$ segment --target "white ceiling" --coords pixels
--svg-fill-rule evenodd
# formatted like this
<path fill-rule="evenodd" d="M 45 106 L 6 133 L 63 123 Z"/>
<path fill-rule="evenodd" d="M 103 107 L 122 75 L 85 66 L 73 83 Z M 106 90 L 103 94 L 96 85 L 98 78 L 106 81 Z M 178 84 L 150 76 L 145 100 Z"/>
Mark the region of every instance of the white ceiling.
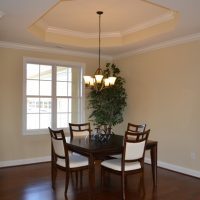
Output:
<path fill-rule="evenodd" d="M 47 0 L 43 1 L 39 0 L 0 0 L 0 41 L 3 41 L 33 45 L 58 48 L 63 48 L 67 50 L 87 52 L 90 53 L 97 53 L 99 49 L 92 47 L 80 47 L 66 44 L 60 45 L 54 43 L 46 42 L 32 34 L 28 29 L 28 28 L 53 6 L 59 1 L 57 0 Z M 131 8 L 134 1 L 137 2 L 136 0 L 121 0 L 124 4 L 123 6 L 113 3 L 113 0 L 94 0 L 90 1 L 82 0 L 78 0 L 79 6 L 71 5 L 69 15 L 74 15 L 76 20 L 81 22 L 79 23 L 73 23 L 67 19 L 66 20 L 68 24 L 65 28 L 69 29 L 73 29 L 79 32 L 91 33 L 98 31 L 98 16 L 95 14 L 97 10 L 106 9 L 110 8 L 110 14 L 116 17 L 109 17 L 109 14 L 104 13 L 102 17 L 102 33 L 127 30 L 133 22 L 137 23 L 134 17 L 134 14 L 140 15 L 140 19 L 145 24 L 144 17 L 148 14 L 146 10 L 136 13 Z M 122 54 L 130 51 L 134 51 L 162 42 L 173 40 L 190 35 L 200 33 L 200 0 L 151 0 L 151 2 L 178 12 L 180 14 L 180 18 L 176 27 L 169 32 L 164 33 L 158 36 L 152 37 L 135 43 L 122 46 L 103 47 L 101 53 L 112 56 Z M 53 20 L 51 26 L 64 24 L 65 19 L 61 18 L 60 21 Z M 121 21 L 122 18 L 126 20 L 126 24 L 120 23 L 116 23 Z M 103 6 L 98 9 L 98 5 L 103 2 Z M 121 9 L 120 14 L 117 14 L 117 10 Z M 91 21 L 91 23 L 87 23 L 87 21 Z M 48 22 L 49 18 L 45 20 Z M 67 3 L 70 3 L 74 2 L 72 1 Z M 119 0 L 115 1 L 119 3 Z"/>

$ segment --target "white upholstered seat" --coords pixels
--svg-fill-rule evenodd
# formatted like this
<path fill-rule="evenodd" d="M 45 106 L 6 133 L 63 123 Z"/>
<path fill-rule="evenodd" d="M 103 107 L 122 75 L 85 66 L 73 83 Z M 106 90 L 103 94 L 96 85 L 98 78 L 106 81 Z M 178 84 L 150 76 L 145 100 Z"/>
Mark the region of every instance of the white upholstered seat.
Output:
<path fill-rule="evenodd" d="M 146 124 L 139 124 L 135 125 L 137 124 L 128 123 L 127 127 L 127 131 L 130 132 L 144 132 L 146 127 Z M 117 159 L 121 158 L 122 155 L 120 154 L 113 154 L 115 155 L 110 155 L 111 158 L 117 158 Z M 136 139 L 136 137 L 134 136 L 128 136 L 131 137 L 134 139 Z"/>
<path fill-rule="evenodd" d="M 147 141 L 150 130 L 146 130 L 148 131 L 140 132 L 131 132 L 127 131 L 125 132 L 124 143 L 123 152 L 120 156 L 121 156 L 121 158 L 106 160 L 101 163 L 101 179 L 103 183 L 103 179 L 105 172 L 105 171 L 110 172 L 121 175 L 122 183 L 122 199 L 125 200 L 125 177 L 130 174 L 137 173 L 141 173 L 143 178 L 144 162 L 145 146 Z"/>
<path fill-rule="evenodd" d="M 121 159 L 109 159 L 111 160 L 106 160 L 101 163 L 102 166 L 118 171 L 119 171 L 123 170 L 121 168 Z M 139 169 L 141 168 L 141 166 L 140 162 L 136 161 L 137 162 L 131 162 L 125 163 L 125 171 L 127 171 Z"/>
<path fill-rule="evenodd" d="M 69 177 L 70 173 L 68 172 L 76 172 L 76 185 L 77 183 L 78 175 L 78 171 L 80 171 L 80 182 L 82 185 L 82 171 L 86 169 L 88 169 L 88 158 L 85 157 L 78 154 L 70 153 L 70 152 L 66 143 L 64 132 L 62 129 L 58 130 L 54 130 L 50 128 L 49 127 L 49 131 L 51 136 L 51 163 L 52 188 L 55 189 L 55 184 L 57 172 L 57 169 L 61 169 L 65 171 L 65 196 L 67 195 L 67 191 L 69 183 Z"/>
<path fill-rule="evenodd" d="M 69 167 L 72 168 L 76 168 L 86 166 L 88 165 L 88 158 L 80 155 L 78 154 L 73 154 L 69 155 Z M 58 158 L 56 164 L 60 166 L 65 167 L 65 159 Z"/>

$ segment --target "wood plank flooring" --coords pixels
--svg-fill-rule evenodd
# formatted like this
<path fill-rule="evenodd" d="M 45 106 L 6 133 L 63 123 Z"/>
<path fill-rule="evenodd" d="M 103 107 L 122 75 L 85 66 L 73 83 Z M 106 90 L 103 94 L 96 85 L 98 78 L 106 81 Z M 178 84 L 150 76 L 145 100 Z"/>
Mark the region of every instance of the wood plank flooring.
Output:
<path fill-rule="evenodd" d="M 55 192 L 51 189 L 50 167 L 50 163 L 42 163 L 40 164 L 28 165 L 24 166 L 5 168 L 0 168 L 0 200 L 64 200 L 64 172 L 59 171 L 58 174 Z M 158 185 L 156 191 L 153 187 L 151 169 L 149 165 L 145 165 L 145 177 L 143 190 L 139 186 L 139 176 L 137 175 L 130 176 L 128 179 L 126 195 L 127 193 L 127 200 L 200 200 L 200 179 L 195 178 L 159 168 L 158 169 Z M 101 188 L 99 179 L 100 173 L 99 166 L 96 167 L 96 200 L 120 200 L 120 177 L 115 175 L 107 176 L 105 185 Z M 70 179 L 70 183 L 68 191 L 68 200 L 88 200 L 88 173 L 84 172 L 83 187 L 76 187 L 73 181 L 75 179 Z"/>

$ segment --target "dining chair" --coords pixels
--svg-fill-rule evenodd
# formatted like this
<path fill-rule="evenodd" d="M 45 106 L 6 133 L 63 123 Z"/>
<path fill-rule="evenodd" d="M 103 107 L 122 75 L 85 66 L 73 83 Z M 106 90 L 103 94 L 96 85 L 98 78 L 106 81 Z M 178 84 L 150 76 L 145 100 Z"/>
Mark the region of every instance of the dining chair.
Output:
<path fill-rule="evenodd" d="M 119 174 L 121 177 L 121 181 L 122 199 L 125 200 L 125 180 L 128 175 L 136 173 L 140 173 L 143 180 L 144 170 L 144 163 L 145 147 L 150 131 L 151 130 L 146 130 L 148 131 L 140 132 L 132 132 L 126 131 L 125 133 L 123 150 L 122 157 L 121 159 L 114 159 L 106 160 L 101 163 L 101 182 L 104 183 L 104 178 L 106 170 L 108 172 Z"/>
<path fill-rule="evenodd" d="M 76 123 L 69 123 L 70 136 L 72 137 L 77 136 L 87 136 L 91 135 L 91 129 L 89 121 L 88 123 L 74 124 Z"/>
<path fill-rule="evenodd" d="M 146 127 L 146 124 L 136 124 L 128 123 L 127 127 L 127 131 L 138 132 L 144 132 Z"/>
<path fill-rule="evenodd" d="M 147 124 L 136 124 L 128 123 L 127 128 L 127 130 L 125 131 L 132 132 L 141 132 L 141 133 L 145 131 L 146 125 Z M 121 158 L 122 155 L 120 154 L 113 154 L 115 155 L 110 155 L 111 158 Z"/>
<path fill-rule="evenodd" d="M 52 188 L 55 189 L 55 184 L 57 173 L 57 169 L 60 169 L 65 171 L 65 196 L 67 195 L 67 191 L 69 183 L 69 178 L 70 172 L 74 172 L 81 171 L 87 169 L 88 169 L 88 158 L 85 157 L 77 154 L 69 154 L 67 143 L 66 144 L 64 132 L 62 129 L 58 130 L 54 130 L 49 127 L 48 128 L 50 133 L 51 139 L 51 172 L 52 184 Z M 82 185 L 82 175 L 80 178 L 80 182 Z M 78 181 L 79 180 L 76 180 L 76 186 Z"/>

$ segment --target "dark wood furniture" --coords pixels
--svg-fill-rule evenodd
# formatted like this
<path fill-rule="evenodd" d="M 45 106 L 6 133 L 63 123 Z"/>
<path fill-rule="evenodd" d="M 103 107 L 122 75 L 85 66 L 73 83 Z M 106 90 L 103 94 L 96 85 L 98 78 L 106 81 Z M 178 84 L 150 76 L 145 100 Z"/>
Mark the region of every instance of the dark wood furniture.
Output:
<path fill-rule="evenodd" d="M 89 189 L 90 199 L 94 199 L 95 195 L 95 160 L 100 159 L 109 155 L 114 154 L 120 153 L 122 152 L 123 142 L 123 136 L 113 134 L 115 135 L 111 135 L 110 139 L 105 143 L 103 143 L 93 140 L 91 136 L 85 137 L 77 137 L 72 138 L 70 137 L 66 137 L 66 143 L 68 144 L 68 148 L 72 151 L 76 152 L 83 155 L 88 156 L 89 160 L 89 177 L 90 187 Z M 154 141 L 148 140 L 146 146 L 146 150 L 150 150 L 151 160 L 153 179 L 154 186 L 158 185 L 157 184 L 157 141 Z"/>
<path fill-rule="evenodd" d="M 77 124 L 73 123 L 69 123 L 70 136 L 72 137 L 75 136 L 87 135 L 91 135 L 91 127 L 89 122 L 87 123 Z"/>
<path fill-rule="evenodd" d="M 125 131 L 124 142 L 124 146 L 122 154 L 122 158 L 106 160 L 101 163 L 101 179 L 103 183 L 105 181 L 103 181 L 105 174 L 105 172 L 113 173 L 117 174 L 121 176 L 121 183 L 122 199 L 124 200 L 126 199 L 125 190 L 125 180 L 127 176 L 132 174 L 139 173 L 141 174 L 140 178 L 143 180 L 140 182 L 143 182 L 144 174 L 144 162 L 145 148 L 146 144 L 150 131 L 151 130 L 146 130 L 148 131 L 140 132 Z"/>
<path fill-rule="evenodd" d="M 146 127 L 146 124 L 136 124 L 128 123 L 127 127 L 127 131 L 131 131 L 136 132 L 134 131 L 139 132 L 144 132 Z"/>
<path fill-rule="evenodd" d="M 69 157 L 68 150 L 68 146 L 67 146 L 64 133 L 62 129 L 58 130 L 54 130 L 50 128 L 48 128 L 50 133 L 51 139 L 51 172 L 52 184 L 52 188 L 55 189 L 55 184 L 57 173 L 57 169 L 61 169 L 61 170 L 65 171 L 65 196 L 67 196 L 67 191 L 69 183 L 69 176 L 70 172 L 74 172 L 81 171 L 87 169 L 88 169 L 88 161 L 87 157 L 71 154 Z M 80 182 L 82 183 L 82 175 L 81 178 Z M 76 180 L 76 185 L 78 181 L 79 180 Z"/>
<path fill-rule="evenodd" d="M 146 124 L 136 124 L 128 123 L 127 127 L 127 131 L 132 132 L 144 132 L 146 127 Z M 111 155 L 108 157 L 113 158 L 118 158 L 116 159 L 121 158 L 122 155 L 120 154 L 114 154 L 116 155 Z"/>

